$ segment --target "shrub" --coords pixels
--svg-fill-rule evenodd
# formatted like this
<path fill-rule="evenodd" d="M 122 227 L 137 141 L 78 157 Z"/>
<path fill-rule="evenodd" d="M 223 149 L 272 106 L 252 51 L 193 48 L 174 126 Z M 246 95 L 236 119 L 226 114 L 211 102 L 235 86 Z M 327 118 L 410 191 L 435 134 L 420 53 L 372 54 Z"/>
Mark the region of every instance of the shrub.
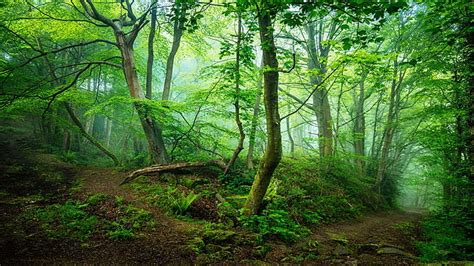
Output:
<path fill-rule="evenodd" d="M 432 262 L 450 260 L 474 260 L 474 240 L 468 236 L 473 234 L 474 228 L 472 221 L 472 211 L 451 210 L 449 211 L 441 211 L 434 213 L 426 218 L 422 224 L 423 234 L 426 239 L 427 240 L 416 243 L 421 255 L 421 260 L 424 262 Z"/>
<path fill-rule="evenodd" d="M 267 209 L 262 212 L 262 215 L 255 215 L 248 217 L 242 217 L 241 220 L 243 226 L 261 235 L 265 238 L 275 236 L 288 243 L 292 243 L 304 236 L 308 235 L 310 231 L 306 228 L 296 223 L 285 210 L 271 209 Z"/>
<path fill-rule="evenodd" d="M 36 209 L 34 215 L 40 222 L 41 228 L 45 230 L 49 237 L 58 238 L 71 237 L 83 241 L 87 239 L 90 235 L 96 231 L 98 222 L 97 217 L 89 214 L 82 210 L 87 206 L 73 201 L 68 201 L 63 204 L 55 204 L 42 208 Z"/>
<path fill-rule="evenodd" d="M 144 210 L 125 203 L 122 198 L 114 199 L 111 197 L 100 193 L 91 196 L 83 201 L 74 201 L 70 200 L 62 204 L 55 204 L 40 208 L 33 209 L 29 212 L 23 214 L 24 218 L 38 221 L 40 228 L 44 230 L 49 237 L 54 238 L 73 238 L 81 241 L 85 241 L 95 233 L 102 233 L 113 239 L 124 239 L 131 238 L 144 229 L 151 228 L 154 224 L 154 222 L 152 214 Z"/>

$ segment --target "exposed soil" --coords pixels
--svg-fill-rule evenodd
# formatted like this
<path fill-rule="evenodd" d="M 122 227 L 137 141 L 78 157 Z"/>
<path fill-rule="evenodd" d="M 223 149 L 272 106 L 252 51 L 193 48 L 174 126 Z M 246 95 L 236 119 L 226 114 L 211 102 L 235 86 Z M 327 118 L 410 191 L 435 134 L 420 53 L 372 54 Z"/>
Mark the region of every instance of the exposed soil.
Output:
<path fill-rule="evenodd" d="M 416 263 L 416 251 L 414 244 L 420 234 L 418 224 L 422 214 L 413 212 L 392 211 L 379 213 L 366 216 L 357 221 L 351 221 L 325 226 L 317 230 L 313 230 L 314 233 L 307 240 L 317 241 L 319 245 L 318 251 L 319 255 L 316 261 L 323 264 L 359 264 L 363 265 L 372 264 L 378 264 L 382 265 L 393 264 L 412 264 Z"/>

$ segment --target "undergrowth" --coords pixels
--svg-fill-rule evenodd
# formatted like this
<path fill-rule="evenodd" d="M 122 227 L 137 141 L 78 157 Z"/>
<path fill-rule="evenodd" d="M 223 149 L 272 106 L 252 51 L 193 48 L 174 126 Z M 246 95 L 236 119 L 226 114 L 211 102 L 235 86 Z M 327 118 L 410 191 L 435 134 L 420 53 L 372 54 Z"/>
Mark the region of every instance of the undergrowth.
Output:
<path fill-rule="evenodd" d="M 474 241 L 471 237 L 474 232 L 474 226 L 472 218 L 474 214 L 472 210 L 464 209 L 450 209 L 452 210 L 437 211 L 428 216 L 422 223 L 423 233 L 425 240 L 417 243 L 417 246 L 421 254 L 421 261 L 426 262 L 451 261 L 453 260 L 464 261 L 470 261 L 474 260 Z"/>
<path fill-rule="evenodd" d="M 101 194 L 95 194 L 84 200 L 69 200 L 64 203 L 50 205 L 43 207 L 38 207 L 31 209 L 22 215 L 23 219 L 32 220 L 36 222 L 41 230 L 45 232 L 48 237 L 53 239 L 70 238 L 84 242 L 95 235 L 104 235 L 109 238 L 114 239 L 129 239 L 140 235 L 144 230 L 152 228 L 154 224 L 153 216 L 148 212 L 128 204 L 121 198 L 115 198 Z"/>

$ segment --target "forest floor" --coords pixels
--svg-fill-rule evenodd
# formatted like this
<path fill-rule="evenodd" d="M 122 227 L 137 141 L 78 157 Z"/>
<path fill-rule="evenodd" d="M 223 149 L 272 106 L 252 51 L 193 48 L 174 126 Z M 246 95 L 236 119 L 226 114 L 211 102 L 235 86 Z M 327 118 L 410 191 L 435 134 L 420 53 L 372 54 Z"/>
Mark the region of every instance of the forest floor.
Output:
<path fill-rule="evenodd" d="M 4 152 L 0 155 L 0 181 L 2 185 L 0 200 L 0 264 L 77 263 L 95 263 L 140 264 L 144 263 L 175 264 L 216 263 L 222 262 L 263 265 L 269 263 L 338 264 L 413 264 L 417 262 L 414 243 L 420 236 L 418 222 L 422 216 L 420 212 L 400 211 L 391 211 L 368 214 L 359 219 L 311 228 L 311 235 L 291 245 L 275 240 L 270 240 L 266 243 L 269 251 L 260 257 L 255 255 L 255 249 L 259 247 L 249 238 L 242 240 L 223 240 L 229 245 L 224 248 L 218 247 L 216 253 L 221 252 L 219 257 L 214 256 L 214 260 L 209 260 L 216 245 L 208 245 L 204 248 L 208 251 L 205 257 L 196 254 L 190 247 L 190 242 L 202 233 L 203 224 L 167 216 L 159 209 L 146 203 L 138 192 L 127 187 L 118 185 L 127 174 L 112 169 L 75 166 L 60 161 L 51 155 L 27 155 L 12 148 L 13 143 L 0 143 Z M 44 234 L 35 222 L 22 219 L 22 213 L 30 209 L 63 202 L 69 199 L 79 199 L 99 193 L 120 197 L 129 203 L 152 214 L 155 227 L 136 238 L 123 240 L 114 240 L 104 237 L 92 237 L 86 243 L 65 237 L 53 239 Z M 61 172 L 63 178 L 60 183 L 42 178 L 42 172 Z M 240 229 L 236 229 L 235 234 L 242 238 L 246 238 L 247 233 Z M 39 193 L 48 197 L 38 197 Z M 71 193 L 71 187 L 77 186 Z"/>

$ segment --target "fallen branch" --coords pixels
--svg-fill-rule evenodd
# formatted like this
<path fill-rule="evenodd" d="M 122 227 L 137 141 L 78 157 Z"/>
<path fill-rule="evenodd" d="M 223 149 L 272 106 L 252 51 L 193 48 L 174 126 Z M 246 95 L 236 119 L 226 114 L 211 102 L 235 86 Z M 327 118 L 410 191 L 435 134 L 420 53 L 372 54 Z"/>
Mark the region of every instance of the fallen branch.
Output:
<path fill-rule="evenodd" d="M 140 176 L 145 175 L 151 175 L 159 173 L 176 171 L 179 170 L 193 168 L 199 168 L 212 166 L 216 166 L 223 170 L 226 168 L 226 164 L 222 161 L 218 160 L 203 162 L 188 162 L 178 163 L 166 165 L 160 165 L 152 166 L 144 168 L 134 171 L 123 180 L 120 184 L 121 185 L 125 184 L 131 181 Z"/>

